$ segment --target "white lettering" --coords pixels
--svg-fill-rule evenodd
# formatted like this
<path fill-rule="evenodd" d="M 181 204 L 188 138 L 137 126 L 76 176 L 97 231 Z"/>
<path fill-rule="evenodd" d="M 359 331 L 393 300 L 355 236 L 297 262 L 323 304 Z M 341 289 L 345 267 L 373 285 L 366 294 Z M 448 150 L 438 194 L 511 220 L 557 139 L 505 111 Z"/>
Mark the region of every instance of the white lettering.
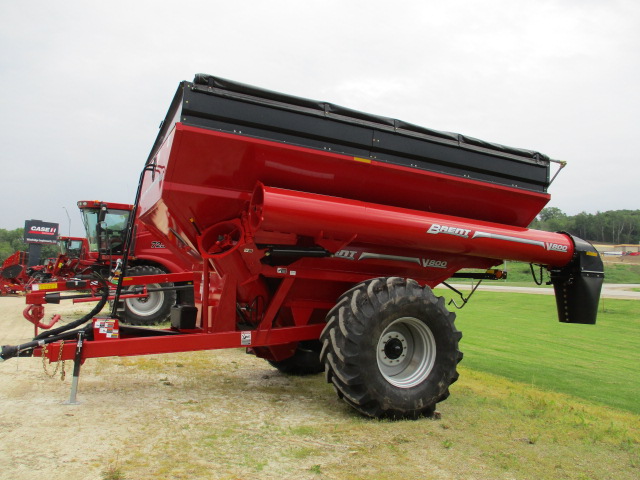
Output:
<path fill-rule="evenodd" d="M 433 224 L 429 229 L 427 232 L 428 233 L 433 234 L 437 234 L 440 232 L 440 228 L 441 226 L 437 224 Z"/>
<path fill-rule="evenodd" d="M 568 252 L 568 246 L 549 242 L 546 242 L 545 244 L 548 251 Z"/>
<path fill-rule="evenodd" d="M 447 261 L 443 261 L 430 259 L 423 258 L 422 261 L 422 266 L 426 268 L 447 268 Z"/>
<path fill-rule="evenodd" d="M 30 227 L 29 232 L 33 233 L 40 234 L 54 235 L 57 229 L 50 227 L 37 226 L 34 226 Z"/>
<path fill-rule="evenodd" d="M 432 224 L 426 233 L 433 234 L 445 234 L 457 236 L 465 238 L 469 238 L 469 235 L 471 231 L 470 229 L 466 229 L 459 227 L 442 225 L 436 224 Z"/>

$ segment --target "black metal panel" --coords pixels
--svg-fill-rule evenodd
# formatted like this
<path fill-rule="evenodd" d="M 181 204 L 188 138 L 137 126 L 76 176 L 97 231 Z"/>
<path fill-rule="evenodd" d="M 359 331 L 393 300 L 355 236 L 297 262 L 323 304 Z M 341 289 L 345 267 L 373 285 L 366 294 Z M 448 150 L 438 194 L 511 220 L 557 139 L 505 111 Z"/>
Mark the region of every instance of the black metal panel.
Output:
<path fill-rule="evenodd" d="M 574 243 L 575 249 L 574 257 L 565 267 L 551 270 L 550 274 L 555 293 L 557 309 L 560 322 L 567 323 L 595 324 L 596 320 L 600 295 L 604 279 L 603 263 L 597 251 L 590 243 L 568 234 Z"/>
<path fill-rule="evenodd" d="M 534 190 L 545 189 L 548 183 L 548 165 L 534 160 L 515 160 L 505 155 L 499 155 L 471 150 L 461 147 L 438 143 L 387 132 L 376 132 L 372 152 L 375 158 L 404 165 L 491 182 L 522 188 Z"/>
<path fill-rule="evenodd" d="M 288 111 L 212 95 L 203 95 L 196 91 L 186 91 L 180 121 L 186 125 L 208 128 L 260 138 L 278 141 L 311 148 L 329 150 L 355 156 L 369 156 L 369 151 L 372 141 L 372 132 L 370 128 L 333 122 L 326 118 L 307 115 L 302 112 Z"/>
<path fill-rule="evenodd" d="M 504 146 L 452 133 L 427 129 L 390 118 L 372 115 L 324 102 L 320 102 L 270 91 L 213 76 L 197 74 L 196 83 L 182 82 L 178 90 L 150 155 L 150 160 L 175 122 L 179 121 L 186 125 L 233 133 L 353 156 L 371 158 L 385 162 L 534 191 L 545 192 L 549 183 L 550 162 L 548 157 L 537 152 Z"/>

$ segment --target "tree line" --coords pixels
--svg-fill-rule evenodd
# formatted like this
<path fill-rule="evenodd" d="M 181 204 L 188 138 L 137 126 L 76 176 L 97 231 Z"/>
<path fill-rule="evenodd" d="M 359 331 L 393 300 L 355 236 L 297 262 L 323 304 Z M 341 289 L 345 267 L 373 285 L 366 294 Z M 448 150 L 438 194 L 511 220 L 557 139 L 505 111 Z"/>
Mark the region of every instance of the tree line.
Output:
<path fill-rule="evenodd" d="M 14 230 L 10 230 L 0 229 L 0 265 L 10 256 L 17 251 L 28 251 L 29 249 L 28 245 L 24 241 L 24 228 L 18 228 Z M 42 245 L 41 258 L 44 259 L 52 257 L 57 257 L 58 253 L 58 249 L 57 245 Z"/>
<path fill-rule="evenodd" d="M 601 212 L 591 214 L 584 212 L 571 216 L 566 214 L 556 207 L 549 207 L 543 209 L 531 224 L 530 228 L 548 231 L 564 231 L 586 240 L 597 243 L 626 244 L 640 244 L 640 210 L 620 210 Z"/>

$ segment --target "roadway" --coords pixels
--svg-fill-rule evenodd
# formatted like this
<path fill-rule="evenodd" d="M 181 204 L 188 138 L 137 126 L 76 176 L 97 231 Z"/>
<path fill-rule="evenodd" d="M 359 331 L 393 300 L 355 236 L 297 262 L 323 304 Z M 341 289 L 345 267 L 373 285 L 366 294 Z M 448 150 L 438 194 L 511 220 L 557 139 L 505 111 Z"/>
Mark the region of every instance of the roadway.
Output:
<path fill-rule="evenodd" d="M 553 287 L 531 287 L 511 286 L 499 281 L 483 281 L 478 288 L 476 293 L 482 291 L 490 291 L 537 294 L 548 295 L 554 295 Z M 601 298 L 640 300 L 640 284 L 608 284 L 604 283 L 602 291 Z M 459 290 L 469 290 L 472 286 L 468 284 L 454 283 L 450 285 Z M 444 287 L 444 284 L 438 287 Z"/>

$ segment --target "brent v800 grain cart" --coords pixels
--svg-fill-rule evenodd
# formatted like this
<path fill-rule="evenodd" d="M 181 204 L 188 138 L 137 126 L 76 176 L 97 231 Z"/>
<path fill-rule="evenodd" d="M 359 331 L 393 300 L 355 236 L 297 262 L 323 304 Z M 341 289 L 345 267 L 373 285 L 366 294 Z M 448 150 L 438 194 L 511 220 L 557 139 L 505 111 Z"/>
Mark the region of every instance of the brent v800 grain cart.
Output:
<path fill-rule="evenodd" d="M 281 94 L 199 73 L 193 82 L 181 82 L 147 161 L 136 202 L 140 219 L 182 258 L 193 263 L 197 310 L 175 308 L 170 329 L 153 331 L 124 327 L 107 339 L 93 325 L 45 338 L 49 360 L 153 353 L 243 347 L 285 373 L 302 374 L 323 371 L 342 399 L 367 416 L 401 418 L 431 414 L 457 377 L 456 367 L 462 356 L 457 346 L 462 334 L 454 327 L 454 315 L 430 289 L 467 268 L 490 269 L 508 258 L 548 267 L 555 291 L 560 322 L 594 324 L 604 272 L 597 251 L 588 243 L 569 234 L 538 231 L 525 228 L 547 203 L 552 159 L 539 153 L 497 145 L 456 134 L 440 132 L 326 103 Z M 21 351 L 41 355 L 41 347 L 33 343 L 2 349 L 4 359 Z M 84 337 L 81 350 L 75 341 L 77 334 Z"/>

